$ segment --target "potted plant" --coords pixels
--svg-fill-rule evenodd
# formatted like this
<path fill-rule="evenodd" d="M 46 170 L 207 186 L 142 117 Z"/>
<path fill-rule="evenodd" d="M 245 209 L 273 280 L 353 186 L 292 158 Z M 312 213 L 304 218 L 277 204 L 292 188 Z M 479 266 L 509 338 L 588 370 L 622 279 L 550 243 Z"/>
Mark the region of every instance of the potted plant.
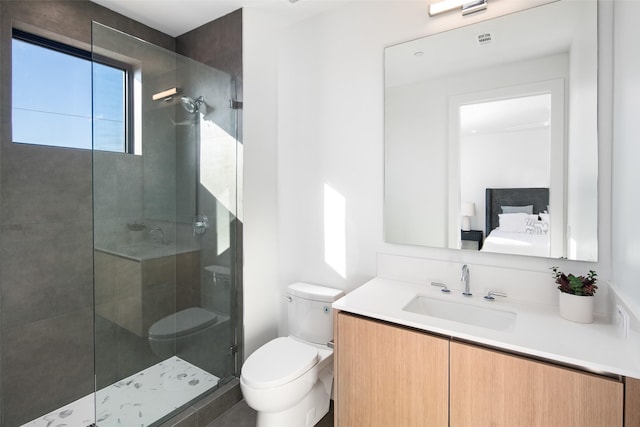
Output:
<path fill-rule="evenodd" d="M 552 269 L 555 281 L 558 285 L 559 292 L 559 310 L 560 316 L 568 320 L 581 323 L 589 323 L 593 322 L 594 305 L 595 300 L 594 296 L 597 289 L 597 274 L 594 270 L 590 270 L 586 276 L 576 276 L 572 274 L 566 274 L 560 271 L 555 265 Z"/>

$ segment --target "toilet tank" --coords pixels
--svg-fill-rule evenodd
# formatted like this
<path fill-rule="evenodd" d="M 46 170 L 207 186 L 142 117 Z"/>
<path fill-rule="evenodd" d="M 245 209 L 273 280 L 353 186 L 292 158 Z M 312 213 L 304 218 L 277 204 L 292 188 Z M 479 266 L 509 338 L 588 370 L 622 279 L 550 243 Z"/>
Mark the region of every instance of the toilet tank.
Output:
<path fill-rule="evenodd" d="M 288 307 L 288 323 L 290 335 L 310 342 L 325 345 L 333 339 L 333 312 L 331 304 L 344 295 L 343 291 L 336 289 L 299 282 L 288 285 L 287 299 Z"/>

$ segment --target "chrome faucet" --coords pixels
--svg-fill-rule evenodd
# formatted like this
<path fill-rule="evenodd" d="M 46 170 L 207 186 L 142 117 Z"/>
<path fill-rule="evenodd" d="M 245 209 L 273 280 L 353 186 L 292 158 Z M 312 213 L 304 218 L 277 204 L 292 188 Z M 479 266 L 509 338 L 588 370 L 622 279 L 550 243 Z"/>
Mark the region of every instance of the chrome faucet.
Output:
<path fill-rule="evenodd" d="M 156 226 L 149 231 L 149 235 L 153 240 L 153 236 L 154 232 L 158 232 L 159 234 L 159 238 L 155 240 L 159 243 L 164 244 L 166 243 L 165 239 L 165 235 L 164 232 L 161 227 L 157 226 Z"/>
<path fill-rule="evenodd" d="M 469 273 L 469 269 L 468 265 L 464 264 L 462 268 L 461 275 L 461 281 L 464 287 L 464 290 L 463 295 L 467 297 L 473 296 L 470 290 Z"/>

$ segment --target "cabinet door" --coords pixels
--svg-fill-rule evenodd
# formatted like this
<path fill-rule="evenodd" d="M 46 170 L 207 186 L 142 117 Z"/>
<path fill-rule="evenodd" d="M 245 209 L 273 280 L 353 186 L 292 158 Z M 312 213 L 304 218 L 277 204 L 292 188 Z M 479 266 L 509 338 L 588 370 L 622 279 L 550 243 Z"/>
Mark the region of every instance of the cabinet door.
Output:
<path fill-rule="evenodd" d="M 473 426 L 546 427 L 553 426 L 572 427 L 606 427 L 622 426 L 623 406 L 623 384 L 616 380 L 556 366 L 466 344 L 452 342 L 450 348 L 451 392 L 450 409 L 451 427 Z"/>
<path fill-rule="evenodd" d="M 640 379 L 636 379 L 627 377 L 625 381 L 625 426 L 640 426 Z"/>
<path fill-rule="evenodd" d="M 448 426 L 448 340 L 411 330 L 357 317 L 340 312 L 337 316 L 335 360 L 336 365 L 335 418 L 337 427 L 378 427 Z"/>

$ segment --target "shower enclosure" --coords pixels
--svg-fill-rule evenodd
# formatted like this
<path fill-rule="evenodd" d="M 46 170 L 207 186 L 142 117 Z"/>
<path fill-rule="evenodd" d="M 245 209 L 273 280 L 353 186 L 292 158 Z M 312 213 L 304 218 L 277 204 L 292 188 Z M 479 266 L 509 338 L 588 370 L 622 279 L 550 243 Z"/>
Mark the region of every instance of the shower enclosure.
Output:
<path fill-rule="evenodd" d="M 240 10 L 174 38 L 89 2 L 1 1 L 0 134 L 0 427 L 160 425 L 180 411 L 180 419 L 207 423 L 239 398 L 238 377 L 242 355 L 241 217 L 241 112 L 235 91 L 242 92 L 242 15 Z M 154 45 L 98 24 L 90 24 L 93 18 L 153 41 Z M 224 45 L 209 42 L 223 37 Z"/>
<path fill-rule="evenodd" d="M 122 105 L 103 107 L 100 97 L 112 83 L 94 70 L 94 139 L 93 162 L 94 239 L 96 422 L 98 426 L 154 424 L 236 376 L 238 339 L 238 202 L 238 165 L 239 151 L 237 110 L 231 108 L 235 97 L 235 81 L 229 74 L 98 24 L 93 24 L 93 53 L 95 58 L 114 60 L 126 69 L 128 89 Z M 127 129 L 117 151 L 102 151 L 103 141 L 114 137 L 123 126 Z"/>

